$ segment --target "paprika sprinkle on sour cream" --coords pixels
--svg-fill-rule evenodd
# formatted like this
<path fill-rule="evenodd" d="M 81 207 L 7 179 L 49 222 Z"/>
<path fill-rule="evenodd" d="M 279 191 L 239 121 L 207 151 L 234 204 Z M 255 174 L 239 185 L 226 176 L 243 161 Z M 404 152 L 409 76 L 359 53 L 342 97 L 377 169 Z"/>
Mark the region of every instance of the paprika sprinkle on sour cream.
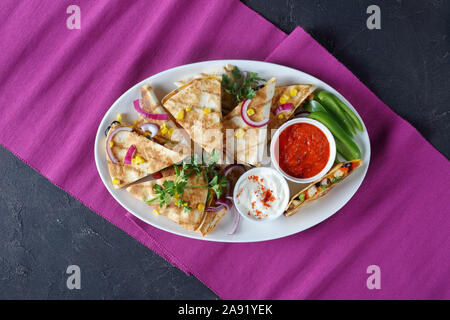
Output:
<path fill-rule="evenodd" d="M 279 165 L 282 170 L 289 175 L 296 178 L 306 179 L 313 177 L 321 172 L 327 164 L 330 156 L 330 146 L 326 136 L 322 130 L 312 124 L 306 123 L 297 123 L 288 127 L 280 134 L 279 141 Z"/>
<path fill-rule="evenodd" d="M 263 220 L 278 215 L 283 212 L 289 199 L 288 187 L 282 176 L 274 170 L 269 168 L 255 168 L 248 172 L 240 178 L 236 186 L 234 200 L 236 206 L 241 213 L 256 220 Z"/>

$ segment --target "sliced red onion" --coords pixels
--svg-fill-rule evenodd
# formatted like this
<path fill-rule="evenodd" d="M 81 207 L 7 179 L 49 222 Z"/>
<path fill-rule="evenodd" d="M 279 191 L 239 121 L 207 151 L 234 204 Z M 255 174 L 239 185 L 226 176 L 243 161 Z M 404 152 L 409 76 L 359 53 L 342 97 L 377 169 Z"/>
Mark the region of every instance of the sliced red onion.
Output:
<path fill-rule="evenodd" d="M 244 172 L 246 170 L 244 165 L 240 164 L 231 164 L 227 166 L 221 171 L 222 176 L 223 175 L 226 176 L 233 170 L 237 168 L 239 168 Z"/>
<path fill-rule="evenodd" d="M 283 104 L 277 107 L 274 111 L 275 116 L 277 116 L 282 113 L 284 112 L 291 111 L 294 107 L 294 105 L 290 103 L 285 103 L 287 104 Z"/>
<path fill-rule="evenodd" d="M 296 114 L 295 118 L 301 118 L 309 116 L 310 112 L 306 111 L 301 111 L 303 112 L 298 112 L 300 113 Z"/>
<path fill-rule="evenodd" d="M 231 187 L 231 182 L 227 179 L 226 185 L 227 183 L 226 190 L 226 198 L 227 198 L 232 195 L 233 191 Z"/>
<path fill-rule="evenodd" d="M 232 209 L 233 215 L 234 213 L 233 224 L 231 229 L 228 233 L 228 235 L 233 235 L 236 231 L 239 225 L 240 219 L 240 215 L 236 208 L 234 206 Z"/>
<path fill-rule="evenodd" d="M 221 210 L 226 207 L 223 205 L 218 205 L 220 206 L 212 207 L 208 207 L 206 210 L 206 212 L 216 212 Z"/>
<path fill-rule="evenodd" d="M 121 131 L 127 131 L 131 132 L 133 129 L 130 127 L 119 127 L 115 129 L 114 129 L 108 137 L 106 141 L 106 147 L 107 153 L 112 163 L 118 163 L 118 161 L 116 157 L 114 155 L 111 149 L 110 143 L 115 134 Z"/>
<path fill-rule="evenodd" d="M 136 149 L 135 145 L 131 145 L 128 150 L 125 156 L 124 160 L 124 164 L 131 164 L 132 162 L 132 160 L 136 151 Z"/>
<path fill-rule="evenodd" d="M 269 123 L 269 119 L 264 120 L 259 122 L 255 122 L 251 120 L 247 113 L 248 107 L 250 105 L 251 101 L 251 99 L 247 99 L 242 103 L 241 110 L 241 116 L 244 122 L 248 125 L 252 127 L 262 127 L 268 124 Z"/>
<path fill-rule="evenodd" d="M 168 121 L 169 119 L 169 118 L 168 114 L 164 113 L 160 114 L 149 113 L 143 110 L 140 105 L 140 101 L 137 99 L 138 100 L 134 100 L 134 107 L 137 112 L 142 115 L 146 118 L 156 120 L 161 120 Z"/>
<path fill-rule="evenodd" d="M 143 132 L 149 131 L 151 133 L 151 137 L 152 137 L 156 136 L 159 130 L 159 125 L 151 123 L 146 123 L 148 124 L 144 124 L 140 127 Z"/>
<path fill-rule="evenodd" d="M 230 210 L 233 206 L 233 202 L 229 199 L 225 197 L 226 198 L 221 198 L 216 200 L 216 202 L 217 204 L 225 206 L 228 209 L 226 210 Z"/>

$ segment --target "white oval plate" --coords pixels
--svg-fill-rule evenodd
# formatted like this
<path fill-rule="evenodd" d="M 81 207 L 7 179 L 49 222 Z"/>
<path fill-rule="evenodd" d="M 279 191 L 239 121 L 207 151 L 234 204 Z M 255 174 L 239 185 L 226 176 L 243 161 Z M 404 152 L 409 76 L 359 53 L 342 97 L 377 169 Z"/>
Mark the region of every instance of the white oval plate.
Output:
<path fill-rule="evenodd" d="M 112 196 L 130 213 L 155 227 L 179 235 L 203 240 L 223 242 L 254 242 L 275 239 L 295 234 L 316 225 L 333 215 L 349 201 L 361 185 L 368 169 L 370 158 L 370 141 L 366 130 L 355 137 L 355 141 L 360 148 L 363 155 L 363 165 L 324 197 L 303 208 L 300 212 L 288 218 L 284 216 L 266 223 L 248 221 L 242 218 L 237 232 L 233 235 L 228 235 L 233 221 L 231 212 L 227 213 L 217 226 L 209 235 L 202 237 L 199 233 L 185 230 L 167 218 L 153 213 L 146 204 L 135 199 L 124 189 L 118 190 L 113 188 L 107 167 L 104 132 L 111 122 L 115 120 L 118 113 L 123 113 L 128 123 L 138 119 L 138 115 L 133 108 L 133 100 L 140 98 L 140 87 L 150 81 L 158 98 L 162 99 L 165 94 L 176 88 L 174 82 L 192 77 L 202 72 L 206 73 L 210 71 L 218 70 L 227 64 L 237 65 L 243 71 L 257 72 L 262 78 L 276 77 L 278 86 L 298 83 L 303 84 L 314 84 L 320 89 L 324 89 L 335 94 L 350 106 L 352 110 L 357 112 L 346 99 L 330 86 L 318 79 L 303 72 L 284 66 L 265 62 L 245 60 L 217 60 L 202 62 L 181 66 L 161 72 L 146 79 L 137 84 L 124 93 L 111 107 L 106 113 L 100 124 L 96 135 L 95 148 L 95 158 L 97 169 L 104 184 Z M 289 182 L 292 196 L 303 187 Z"/>

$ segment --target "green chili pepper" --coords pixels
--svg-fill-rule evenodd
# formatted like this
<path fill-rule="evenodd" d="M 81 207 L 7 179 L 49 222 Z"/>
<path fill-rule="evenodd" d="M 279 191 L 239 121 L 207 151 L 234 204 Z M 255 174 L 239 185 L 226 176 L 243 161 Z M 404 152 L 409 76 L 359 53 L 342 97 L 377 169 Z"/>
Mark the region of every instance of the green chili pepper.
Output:
<path fill-rule="evenodd" d="M 305 111 L 312 112 L 317 112 L 321 111 L 323 112 L 327 112 L 326 110 L 318 101 L 314 100 L 310 100 L 303 108 Z"/>
<path fill-rule="evenodd" d="M 335 138 L 337 152 L 347 161 L 354 160 L 357 159 L 353 157 L 353 155 L 348 149 L 340 140 L 336 138 L 336 140 Z"/>
<path fill-rule="evenodd" d="M 327 111 L 318 101 L 314 100 L 310 100 L 303 108 L 305 111 L 312 112 L 323 112 L 328 113 Z M 337 152 L 343 156 L 346 160 L 351 160 L 352 156 L 339 140 L 336 139 L 336 144 Z M 336 156 L 335 163 L 336 164 L 340 163 L 339 162 Z"/>
<path fill-rule="evenodd" d="M 355 129 L 352 124 L 345 111 L 341 109 L 341 108 L 336 102 L 333 96 L 328 92 L 324 91 L 320 91 L 315 97 L 322 105 L 327 111 L 335 117 L 337 121 L 345 131 L 348 135 L 353 136 L 354 133 L 356 133 Z"/>
<path fill-rule="evenodd" d="M 341 100 L 335 95 L 330 93 L 340 108 L 345 112 L 355 128 L 362 132 L 364 129 L 362 124 L 360 120 L 356 114 Z"/>
<path fill-rule="evenodd" d="M 307 116 L 324 124 L 331 132 L 336 139 L 343 143 L 338 145 L 344 148 L 339 151 L 345 158 L 350 157 L 346 160 L 361 159 L 361 152 L 358 147 L 355 143 L 351 138 L 339 125 L 330 114 L 323 112 L 314 112 Z"/>

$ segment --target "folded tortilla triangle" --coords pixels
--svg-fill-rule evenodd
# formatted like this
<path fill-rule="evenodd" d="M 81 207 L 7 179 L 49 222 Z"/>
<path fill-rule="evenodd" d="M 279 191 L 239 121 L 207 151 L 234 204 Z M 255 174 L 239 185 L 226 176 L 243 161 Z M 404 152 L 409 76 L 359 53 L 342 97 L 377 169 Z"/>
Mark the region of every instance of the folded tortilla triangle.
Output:
<path fill-rule="evenodd" d="M 151 202 L 147 202 L 148 206 L 152 209 L 153 213 L 162 215 L 167 217 L 187 230 L 195 231 L 198 230 L 202 223 L 206 214 L 204 210 L 199 210 L 197 205 L 202 204 L 204 208 L 208 192 L 206 188 L 186 188 L 182 196 L 182 200 L 185 200 L 192 209 L 190 210 L 186 210 L 182 207 L 179 208 L 173 201 L 168 205 L 161 207 L 157 201 Z M 136 198 L 142 201 L 147 201 L 155 198 L 156 194 L 153 188 L 155 184 L 162 186 L 165 181 L 174 181 L 177 177 L 173 175 L 156 180 L 135 184 L 127 188 L 127 191 Z M 188 186 L 206 185 L 205 177 L 194 174 L 188 179 Z"/>
<path fill-rule="evenodd" d="M 286 216 L 291 216 L 298 212 L 304 206 L 326 195 L 329 191 L 346 178 L 356 169 L 362 165 L 362 160 L 360 159 L 339 163 L 334 166 L 324 177 L 310 184 L 298 193 L 290 200 L 285 213 Z"/>
<path fill-rule="evenodd" d="M 313 93 L 317 86 L 305 84 L 293 84 L 295 85 L 283 86 L 275 88 L 275 92 L 272 100 L 272 104 L 270 116 L 269 128 L 271 132 L 274 129 L 278 129 L 283 123 L 290 119 L 295 112 L 298 107 Z M 278 107 L 283 104 L 287 104 L 288 103 L 293 105 L 293 109 L 283 112 L 280 116 L 276 116 L 275 112 Z"/>
<path fill-rule="evenodd" d="M 116 188 L 121 188 L 149 175 L 159 171 L 173 164 L 183 160 L 183 154 L 170 150 L 159 144 L 134 131 L 120 131 L 113 136 L 111 140 L 113 144 L 111 148 L 112 152 L 118 161 L 117 163 L 113 163 L 107 154 L 107 162 L 109 171 L 111 178 L 117 182 L 114 186 Z M 134 163 L 128 164 L 124 164 L 124 159 L 127 152 L 132 144 L 136 147 L 135 157 L 140 156 L 145 162 L 138 164 Z M 116 125 L 109 129 L 108 138 L 114 129 L 120 127 Z"/>
<path fill-rule="evenodd" d="M 234 152 L 236 154 L 235 158 L 239 161 L 252 165 L 257 165 L 261 163 L 263 154 L 267 141 L 267 125 L 259 128 L 256 128 L 249 125 L 242 119 L 241 110 L 243 102 L 242 102 L 232 110 L 224 119 L 224 126 L 226 141 L 226 154 L 227 158 L 233 157 Z M 266 83 L 264 87 L 256 91 L 256 96 L 251 101 L 247 110 L 253 109 L 254 114 L 249 117 L 253 122 L 260 122 L 266 119 L 269 119 L 273 95 L 274 95 L 276 79 L 272 78 Z M 227 129 L 234 129 L 230 131 Z"/>
<path fill-rule="evenodd" d="M 168 94 L 162 101 L 163 105 L 173 116 L 178 124 L 182 126 L 188 133 L 193 141 L 202 147 L 210 154 L 213 150 L 222 150 L 222 123 L 221 100 L 221 81 L 216 77 L 208 77 L 204 78 L 198 78 Z"/>
<path fill-rule="evenodd" d="M 141 114 L 139 124 L 140 126 L 147 123 L 157 124 L 160 128 L 155 138 L 158 139 L 162 142 L 167 142 L 163 145 L 169 149 L 173 150 L 177 152 L 186 154 L 190 153 L 191 142 L 190 138 L 183 129 L 178 128 L 171 114 L 166 111 L 156 96 L 150 82 L 141 87 L 142 107 L 143 110 L 149 113 L 158 114 L 169 114 L 169 120 L 157 120 L 145 118 Z"/>

